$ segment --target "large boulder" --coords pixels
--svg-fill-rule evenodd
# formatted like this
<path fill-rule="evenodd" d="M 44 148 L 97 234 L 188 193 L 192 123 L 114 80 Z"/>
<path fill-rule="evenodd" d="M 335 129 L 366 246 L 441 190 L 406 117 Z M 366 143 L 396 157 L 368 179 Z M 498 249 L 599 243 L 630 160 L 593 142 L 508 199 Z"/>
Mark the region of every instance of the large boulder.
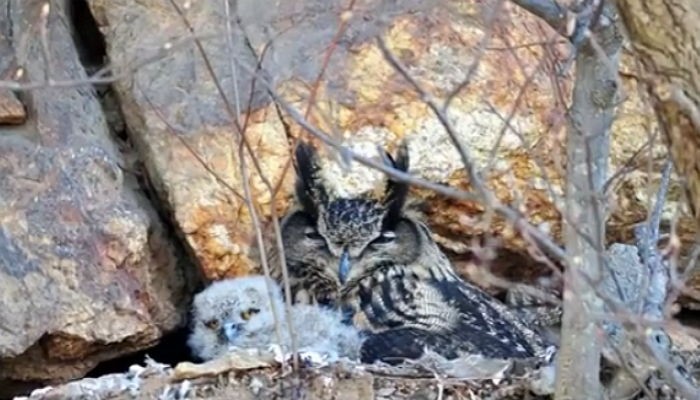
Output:
<path fill-rule="evenodd" d="M 449 115 L 493 191 L 501 200 L 524 212 L 530 222 L 561 240 L 562 179 L 565 169 L 566 100 L 572 88 L 572 71 L 560 76 L 554 63 L 565 59 L 567 46 L 547 42 L 558 37 L 546 24 L 507 2 L 493 15 L 474 2 L 366 1 L 349 11 L 345 0 L 308 0 L 285 3 L 269 0 L 241 0 L 227 13 L 223 2 L 202 2 L 147 0 L 94 0 L 89 3 L 106 37 L 108 57 L 125 78 L 116 83 L 125 117 L 153 180 L 206 277 L 213 279 L 244 274 L 259 268 L 253 221 L 246 204 L 243 174 L 249 177 L 251 197 L 268 233 L 270 217 L 285 212 L 291 197 L 290 147 L 286 133 L 298 138 L 302 129 L 283 111 L 291 129 L 287 132 L 266 90 L 271 89 L 314 125 L 371 156 L 376 156 L 376 144 L 392 148 L 398 140 L 408 139 L 413 173 L 429 180 L 469 189 L 463 164 L 440 123 L 408 82 L 383 57 L 374 38 L 378 33 L 427 93 L 442 101 L 468 79 L 468 84 L 453 97 Z M 645 217 L 650 182 L 657 182 L 659 175 L 646 175 L 649 160 L 665 152 L 658 140 L 640 154 L 656 127 L 652 112 L 639 96 L 634 79 L 622 78 L 624 98 L 612 128 L 610 197 L 612 214 L 609 223 L 609 242 L 629 239 L 631 224 Z M 507 221 L 497 217 L 486 224 L 477 224 L 486 210 L 481 204 L 445 198 L 428 191 L 415 190 L 416 199 L 425 201 L 428 219 L 439 241 L 459 261 L 471 251 L 474 237 L 499 236 L 510 255 L 519 255 L 520 272 L 529 246 Z M 348 178 L 346 168 L 335 168 L 339 190 L 358 192 L 372 187 L 372 179 L 382 176 L 365 171 Z M 257 155 L 257 165 L 246 155 L 246 172 L 239 169 L 239 135 L 233 121 L 245 126 L 246 145 Z M 679 190 L 674 189 L 665 214 L 669 217 L 681 199 Z M 484 20 L 498 14 L 496 29 L 487 29 Z M 274 197 L 258 173 L 257 166 L 276 191 Z M 262 71 L 253 79 L 259 55 L 263 55 Z M 630 76 L 633 63 L 625 57 L 623 70 Z M 693 227 L 683 230 L 686 244 L 692 239 Z"/>
<path fill-rule="evenodd" d="M 124 171 L 124 156 L 110 138 L 102 108 L 90 84 L 44 87 L 21 93 L 29 117 L 23 125 L 0 126 L 0 392 L 6 390 L 11 382 L 64 380 L 82 376 L 101 361 L 149 347 L 183 322 L 188 298 L 183 266 L 178 262 L 173 242 L 168 238 L 155 210 L 140 193 L 134 177 Z M 61 82 L 86 80 L 86 75 L 79 61 L 66 21 L 66 2 L 52 2 L 47 16 L 44 0 L 1 0 L 0 5 L 0 54 L 11 56 L 13 63 L 3 64 L 2 76 L 11 76 L 24 82 L 43 83 L 48 78 Z M 43 44 L 41 26 L 45 26 L 47 41 Z"/>

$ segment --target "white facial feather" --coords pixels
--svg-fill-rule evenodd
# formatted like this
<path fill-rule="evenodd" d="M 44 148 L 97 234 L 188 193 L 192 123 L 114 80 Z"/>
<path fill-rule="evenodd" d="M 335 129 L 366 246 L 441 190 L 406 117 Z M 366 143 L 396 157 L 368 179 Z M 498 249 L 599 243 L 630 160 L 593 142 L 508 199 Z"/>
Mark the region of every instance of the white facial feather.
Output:
<path fill-rule="evenodd" d="M 265 348 L 272 344 L 278 344 L 290 349 L 291 341 L 285 315 L 285 308 L 281 290 L 277 284 L 263 276 L 257 275 L 217 281 L 195 296 L 192 313 L 193 325 L 188 344 L 196 356 L 204 360 L 215 358 L 226 352 L 230 346 L 244 348 Z M 353 359 L 359 359 L 359 350 L 362 340 L 361 336 L 355 328 L 342 322 L 342 316 L 340 312 L 317 306 L 298 304 L 291 308 L 291 325 L 294 331 L 299 350 L 330 354 Z M 273 306 L 279 319 L 281 338 L 281 342 L 276 334 Z M 271 303 L 268 293 L 266 282 L 270 284 L 273 294 Z M 250 314 L 250 310 L 258 311 Z"/>

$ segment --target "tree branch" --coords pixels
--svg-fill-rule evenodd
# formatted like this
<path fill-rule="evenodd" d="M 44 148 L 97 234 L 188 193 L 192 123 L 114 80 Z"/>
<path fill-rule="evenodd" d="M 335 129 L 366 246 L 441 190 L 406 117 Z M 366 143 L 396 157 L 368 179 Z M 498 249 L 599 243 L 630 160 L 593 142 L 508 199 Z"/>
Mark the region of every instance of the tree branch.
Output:
<path fill-rule="evenodd" d="M 614 24 L 598 24 L 594 32 L 586 35 L 588 39 L 574 53 L 576 68 L 572 103 L 570 111 L 566 146 L 567 150 L 566 219 L 564 234 L 567 256 L 564 285 L 564 309 L 562 321 L 562 337 L 557 366 L 557 383 L 555 399 L 596 399 L 601 397 L 602 393 L 599 377 L 602 343 L 599 333 L 599 322 L 596 316 L 604 313 L 602 302 L 595 288 L 602 277 L 604 262 L 606 208 L 603 192 L 608 170 L 610 130 L 614 116 L 617 94 L 617 71 L 622 41 L 618 26 Z M 615 9 L 609 6 L 605 11 L 610 19 L 614 20 Z M 588 243 L 579 231 L 592 239 L 593 243 Z"/>
<path fill-rule="evenodd" d="M 542 19 L 560 34 L 568 38 L 573 47 L 572 55 L 563 63 L 561 70 L 565 71 L 575 59 L 579 48 L 587 44 L 596 45 L 595 41 L 591 41 L 592 33 L 597 30 L 599 23 L 603 17 L 607 17 L 605 26 L 613 25 L 614 19 L 609 18 L 611 8 L 606 6 L 605 0 L 575 0 L 569 9 L 561 5 L 555 0 L 510 0 L 515 4 L 519 6 Z M 612 70 L 617 69 L 613 65 Z M 608 16 L 606 16 L 606 8 Z"/>
<path fill-rule="evenodd" d="M 560 6 L 556 0 L 512 0 L 510 1 L 545 21 L 558 32 L 565 36 L 566 18 L 567 12 L 566 8 Z"/>
<path fill-rule="evenodd" d="M 646 296 L 643 311 L 645 316 L 654 318 L 663 319 L 665 302 L 667 296 L 670 277 L 669 265 L 664 261 L 657 247 L 659 235 L 661 216 L 670 181 L 670 176 L 673 164 L 668 160 L 664 168 L 654 207 L 650 210 L 647 222 L 636 227 L 635 232 L 636 243 L 642 263 L 647 269 L 649 277 L 649 291 Z"/>

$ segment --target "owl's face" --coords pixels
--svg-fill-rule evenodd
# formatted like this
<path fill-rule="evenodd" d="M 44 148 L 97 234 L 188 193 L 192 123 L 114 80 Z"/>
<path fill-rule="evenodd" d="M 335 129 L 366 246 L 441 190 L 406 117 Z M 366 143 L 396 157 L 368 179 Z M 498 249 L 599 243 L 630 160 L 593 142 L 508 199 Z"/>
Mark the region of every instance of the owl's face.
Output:
<path fill-rule="evenodd" d="M 344 284 L 349 285 L 378 268 L 396 265 L 407 265 L 419 257 L 421 250 L 425 248 L 425 233 L 421 231 L 423 227 L 411 219 L 401 219 L 389 230 L 383 230 L 380 236 L 368 243 L 362 252 L 356 257 L 350 257 L 348 261 L 349 265 Z"/>
<path fill-rule="evenodd" d="M 319 166 L 315 151 L 309 144 L 301 143 L 296 151 L 297 184 L 296 195 L 303 209 L 287 217 L 283 223 L 283 237 L 287 262 L 292 274 L 301 275 L 339 288 L 345 284 L 350 276 L 360 273 L 358 266 L 366 264 L 365 260 L 385 258 L 407 252 L 401 246 L 405 244 L 404 238 L 397 239 L 397 229 L 400 225 L 402 209 L 407 191 L 407 185 L 388 180 L 384 197 L 379 199 L 363 198 L 340 198 L 330 199 L 318 175 Z M 401 146 L 396 161 L 387 155 L 392 167 L 405 171 L 409 168 L 406 148 Z M 408 231 L 402 228 L 398 232 L 402 234 Z"/>
<path fill-rule="evenodd" d="M 282 224 L 282 237 L 285 249 L 285 259 L 292 278 L 301 282 L 306 289 L 318 294 L 326 288 L 337 288 L 338 263 L 339 257 L 334 255 L 329 249 L 327 242 L 323 236 L 319 234 L 315 220 L 307 213 L 303 211 L 297 211 L 286 217 Z"/>
<path fill-rule="evenodd" d="M 192 308 L 192 333 L 188 342 L 194 353 L 205 359 L 211 359 L 221 354 L 241 336 L 263 329 L 274 322 L 272 311 L 272 306 L 282 311 L 283 303 L 280 289 L 274 281 L 269 282 L 273 290 L 272 300 L 268 294 L 266 283 L 267 278 L 263 276 L 249 276 L 239 278 L 216 281 L 195 296 Z"/>

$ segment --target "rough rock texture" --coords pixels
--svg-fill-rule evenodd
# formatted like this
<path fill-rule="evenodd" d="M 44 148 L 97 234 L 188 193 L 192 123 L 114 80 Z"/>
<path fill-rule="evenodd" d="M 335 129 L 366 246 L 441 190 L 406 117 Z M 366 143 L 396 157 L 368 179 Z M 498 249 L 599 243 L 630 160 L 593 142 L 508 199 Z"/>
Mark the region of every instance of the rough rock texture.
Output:
<path fill-rule="evenodd" d="M 376 156 L 376 143 L 392 148 L 401 138 L 408 138 L 413 174 L 432 180 L 468 189 L 463 167 L 444 130 L 409 84 L 384 60 L 373 38 L 381 32 L 389 47 L 427 92 L 442 100 L 467 77 L 485 33 L 493 31 L 470 82 L 453 100 L 449 115 L 477 163 L 500 200 L 524 211 L 530 222 L 560 238 L 561 224 L 557 207 L 564 162 L 564 105 L 553 93 L 560 91 L 565 100 L 571 88 L 571 73 L 561 78 L 554 77 L 552 60 L 563 59 L 565 46 L 547 48 L 536 44 L 556 37 L 546 25 L 506 1 L 495 30 L 483 23 L 488 13 L 475 2 L 452 1 L 442 2 L 407 1 L 398 3 L 359 1 L 349 13 L 345 1 L 307 0 L 281 5 L 270 0 L 240 0 L 229 28 L 233 33 L 229 44 L 224 2 L 177 2 L 181 15 L 168 0 L 96 0 L 89 3 L 106 37 L 109 58 L 127 77 L 116 84 L 127 121 L 152 178 L 208 278 L 243 274 L 258 267 L 252 220 L 242 197 L 245 191 L 239 166 L 238 137 L 229 112 L 250 111 L 245 134 L 267 180 L 280 189 L 275 206 L 278 215 L 285 210 L 292 191 L 288 141 L 274 106 L 266 94 L 266 83 L 314 124 L 371 156 Z M 500 217 L 486 224 L 476 224 L 484 210 L 482 206 L 416 190 L 417 199 L 428 200 L 425 211 L 442 244 L 456 254 L 468 254 L 472 237 L 492 234 L 502 238 L 506 249 L 523 255 L 526 244 Z M 645 171 L 650 156 L 664 153 L 658 142 L 629 164 L 630 157 L 646 143 L 656 126 L 633 81 L 623 80 L 625 102 L 621 104 L 613 129 L 610 171 L 616 172 L 625 165 Z M 649 183 L 634 171 L 611 184 L 612 213 L 609 240 L 619 241 L 629 235 L 629 225 L 644 217 Z M 248 159 L 247 172 L 251 177 L 251 192 L 263 220 L 270 221 L 273 198 Z M 226 108 L 201 53 L 187 32 L 191 24 L 230 103 Z M 341 172 L 333 181 L 352 183 L 342 190 L 358 191 L 372 186 L 371 173 L 361 173 L 345 181 Z M 263 74 L 251 92 L 251 78 L 255 58 L 243 37 L 247 36 L 256 54 L 264 51 Z M 667 208 L 672 212 L 680 196 L 676 189 Z M 301 130 L 292 123 L 291 136 L 298 136 Z M 212 171 L 231 188 L 222 185 Z"/>
<path fill-rule="evenodd" d="M 30 116 L 26 123 L 15 127 L 0 127 L 0 393 L 9 388 L 12 381 L 44 381 L 63 380 L 82 376 L 100 361 L 150 346 L 182 322 L 187 298 L 182 266 L 178 264 L 172 244 L 153 209 L 138 192 L 133 178 L 122 171 L 123 157 L 110 139 L 101 106 L 90 85 L 76 87 L 44 88 L 24 93 L 22 98 Z M 46 70 L 40 36 L 42 0 L 1 0 L 0 5 L 0 26 L 6 28 L 12 23 L 12 35 L 5 29 L 0 36 L 3 40 L 11 38 L 17 64 L 25 81 L 42 82 L 48 72 L 54 81 L 86 79 L 65 23 L 65 2 L 53 2 L 46 22 L 48 66 Z"/>

